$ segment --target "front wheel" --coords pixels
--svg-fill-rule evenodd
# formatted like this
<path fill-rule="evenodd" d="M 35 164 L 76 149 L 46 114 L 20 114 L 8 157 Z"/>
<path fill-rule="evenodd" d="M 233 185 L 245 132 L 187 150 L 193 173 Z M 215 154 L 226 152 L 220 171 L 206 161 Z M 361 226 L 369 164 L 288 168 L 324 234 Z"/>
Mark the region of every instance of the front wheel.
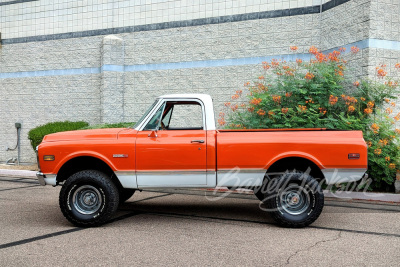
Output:
<path fill-rule="evenodd" d="M 287 172 L 268 181 L 268 186 L 262 187 L 268 189 L 263 192 L 265 197 L 263 201 L 268 211 L 276 222 L 281 226 L 298 228 L 308 226 L 316 220 L 322 212 L 324 204 L 324 196 L 321 187 L 315 179 L 306 173 L 294 172 Z"/>
<path fill-rule="evenodd" d="M 119 190 L 119 204 L 121 204 L 128 200 L 128 199 L 132 197 L 136 190 L 134 189 L 127 189 L 123 188 Z"/>
<path fill-rule="evenodd" d="M 83 227 L 98 226 L 108 221 L 117 210 L 119 202 L 119 196 L 118 189 L 105 173 L 94 170 L 84 170 L 74 174 L 66 180 L 61 189 L 59 199 L 59 205 L 64 216 L 74 225 Z"/>

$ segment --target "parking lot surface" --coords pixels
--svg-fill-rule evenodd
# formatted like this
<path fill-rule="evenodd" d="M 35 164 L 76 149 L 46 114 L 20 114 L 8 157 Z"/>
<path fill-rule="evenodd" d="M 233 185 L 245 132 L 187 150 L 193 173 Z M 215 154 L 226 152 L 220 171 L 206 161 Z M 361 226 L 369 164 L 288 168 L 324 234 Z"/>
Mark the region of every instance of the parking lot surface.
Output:
<path fill-rule="evenodd" d="M 242 193 L 224 194 L 205 190 L 159 190 L 136 192 L 134 196 L 121 206 L 113 220 L 105 225 L 95 228 L 76 228 L 64 218 L 58 206 L 58 194 L 61 187 L 39 186 L 36 180 L 25 178 L 0 177 L 0 266 L 65 266 L 88 265 L 104 266 L 117 265 L 176 265 L 180 266 L 193 265 L 198 266 L 241 265 L 264 266 L 341 266 L 345 265 L 366 266 L 398 266 L 400 259 L 400 206 L 396 204 L 363 202 L 327 199 L 323 213 L 317 221 L 309 227 L 302 229 L 288 229 L 277 226 L 266 213 L 259 208 L 260 202 L 251 194 Z"/>

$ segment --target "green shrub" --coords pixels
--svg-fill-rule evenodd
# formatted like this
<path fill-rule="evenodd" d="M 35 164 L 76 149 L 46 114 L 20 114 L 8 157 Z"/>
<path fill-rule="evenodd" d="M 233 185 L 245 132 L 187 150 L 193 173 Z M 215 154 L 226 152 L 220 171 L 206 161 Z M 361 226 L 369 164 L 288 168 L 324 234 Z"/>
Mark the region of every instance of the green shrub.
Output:
<path fill-rule="evenodd" d="M 290 63 L 274 60 L 262 63 L 264 71 L 255 81 L 244 83 L 248 90 L 247 99 L 242 100 L 242 90 L 238 90 L 232 97 L 232 101 L 224 104 L 229 108 L 226 117 L 224 113 L 220 113 L 219 124 L 227 128 L 249 129 L 253 128 L 322 128 L 348 130 L 362 130 L 369 147 L 368 152 L 369 175 L 373 180 L 370 189 L 381 190 L 386 190 L 388 185 L 393 185 L 395 178 L 396 170 L 400 169 L 399 130 L 394 129 L 393 124 L 400 119 L 400 113 L 395 116 L 391 117 L 395 103 L 390 100 L 395 98 L 399 91 L 398 83 L 386 77 L 386 66 L 382 65 L 375 70 L 379 81 L 364 80 L 352 81 L 345 75 L 348 71 L 347 62 L 341 56 L 341 52 L 335 51 L 327 55 L 319 52 L 315 47 L 311 47 L 310 51 L 315 57 L 308 62 L 303 62 L 299 59 Z M 359 49 L 352 46 L 352 53 L 357 53 Z M 400 64 L 396 64 L 396 68 L 400 70 Z"/>
<path fill-rule="evenodd" d="M 41 143 L 45 135 L 58 132 L 76 130 L 80 129 L 89 125 L 88 123 L 83 121 L 73 122 L 68 121 L 64 121 L 62 122 L 53 122 L 42 125 L 37 127 L 30 130 L 28 134 L 28 138 L 30 141 L 33 149 L 35 150 L 37 146 Z"/>
<path fill-rule="evenodd" d="M 136 124 L 133 122 L 120 122 L 122 123 L 105 124 L 100 124 L 88 126 L 83 128 L 84 129 L 94 129 L 111 128 L 126 128 L 134 126 Z"/>

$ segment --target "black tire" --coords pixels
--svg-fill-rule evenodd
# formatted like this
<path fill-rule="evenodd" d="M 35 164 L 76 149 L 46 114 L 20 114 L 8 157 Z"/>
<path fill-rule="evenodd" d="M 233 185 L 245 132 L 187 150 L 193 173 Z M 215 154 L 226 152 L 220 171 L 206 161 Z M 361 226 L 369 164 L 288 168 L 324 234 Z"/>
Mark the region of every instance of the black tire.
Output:
<path fill-rule="evenodd" d="M 119 191 L 119 204 L 121 204 L 128 200 L 128 199 L 132 197 L 136 190 L 134 189 L 129 189 L 121 188 Z"/>
<path fill-rule="evenodd" d="M 264 193 L 263 195 L 261 188 L 263 187 L 258 187 L 253 190 L 253 191 L 256 197 L 261 201 L 263 201 L 265 197 Z"/>
<path fill-rule="evenodd" d="M 262 200 L 266 207 L 267 212 L 269 212 L 274 220 L 280 225 L 286 227 L 299 228 L 308 226 L 316 220 L 320 215 L 323 209 L 324 203 L 324 196 L 321 188 L 316 179 L 305 173 L 297 172 L 286 172 L 286 173 L 271 179 L 265 183 L 261 190 L 265 199 Z"/>
<path fill-rule="evenodd" d="M 66 180 L 61 189 L 59 199 L 59 205 L 64 216 L 73 224 L 80 227 L 87 227 L 98 226 L 108 221 L 117 210 L 119 202 L 119 193 L 117 188 L 107 175 L 97 170 L 83 170 L 72 175 Z"/>

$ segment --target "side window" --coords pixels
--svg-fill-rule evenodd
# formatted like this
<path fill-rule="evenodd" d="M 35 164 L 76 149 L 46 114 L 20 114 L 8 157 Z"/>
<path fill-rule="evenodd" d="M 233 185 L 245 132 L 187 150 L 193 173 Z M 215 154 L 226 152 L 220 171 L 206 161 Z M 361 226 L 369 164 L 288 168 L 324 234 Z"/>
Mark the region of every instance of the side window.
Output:
<path fill-rule="evenodd" d="M 164 110 L 165 104 L 165 102 L 157 111 L 144 128 L 143 130 L 156 130 L 160 129 L 161 120 L 161 116 Z"/>
<path fill-rule="evenodd" d="M 161 127 L 165 130 L 199 130 L 203 129 L 203 116 L 202 107 L 199 103 L 195 102 L 168 102 L 166 108 L 166 112 L 163 117 Z"/>

